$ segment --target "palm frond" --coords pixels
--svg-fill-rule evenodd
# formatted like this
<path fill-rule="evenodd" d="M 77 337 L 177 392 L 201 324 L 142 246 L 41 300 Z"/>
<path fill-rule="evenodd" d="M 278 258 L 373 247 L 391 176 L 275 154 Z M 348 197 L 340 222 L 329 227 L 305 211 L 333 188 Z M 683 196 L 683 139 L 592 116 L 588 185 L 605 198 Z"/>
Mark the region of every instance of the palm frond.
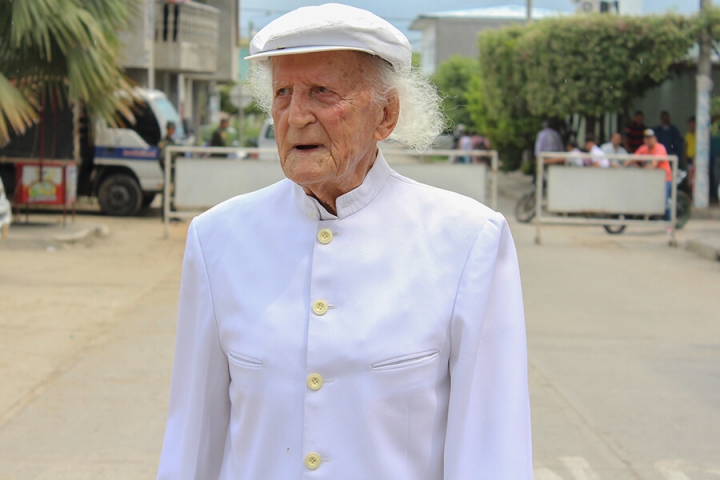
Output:
<path fill-rule="evenodd" d="M 117 34 L 119 29 L 126 27 L 139 5 L 139 0 L 15 0 L 11 2 L 0 0 L 0 73 L 4 82 L 0 91 L 0 142 L 7 140 L 9 129 L 23 129 L 39 117 L 32 107 L 46 91 L 67 92 L 66 99 L 70 102 L 82 102 L 90 112 L 105 118 L 112 123 L 116 121 L 115 116 L 118 111 L 127 118 L 133 118 L 127 98 L 132 95 L 132 85 L 124 76 L 118 60 L 120 44 Z M 119 91 L 126 92 L 125 96 L 115 94 Z"/>
<path fill-rule="evenodd" d="M 18 134 L 24 133 L 25 129 L 37 121 L 38 117 L 37 111 L 33 107 L 26 99 L 22 92 L 17 88 L 0 72 L 0 145 L 6 144 L 10 136 L 10 127 Z"/>
<path fill-rule="evenodd" d="M 14 0 L 12 14 L 12 35 L 10 39 L 10 47 L 21 50 L 32 49 L 37 49 L 41 57 L 51 62 L 53 58 L 53 45 L 57 45 L 64 54 L 70 49 L 77 46 L 88 48 L 108 49 L 109 45 L 99 22 L 95 20 L 90 12 L 81 8 L 77 0 Z"/>

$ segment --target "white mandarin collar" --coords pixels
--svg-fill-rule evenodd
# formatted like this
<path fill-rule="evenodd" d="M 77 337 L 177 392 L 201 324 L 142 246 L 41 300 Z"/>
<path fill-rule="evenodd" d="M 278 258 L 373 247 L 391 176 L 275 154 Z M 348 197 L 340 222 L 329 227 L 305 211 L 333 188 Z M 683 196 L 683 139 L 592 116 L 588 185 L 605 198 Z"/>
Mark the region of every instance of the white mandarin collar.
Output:
<path fill-rule="evenodd" d="M 379 149 L 378 154 L 373 165 L 360 186 L 336 199 L 337 215 L 331 214 L 314 198 L 306 194 L 300 185 L 293 183 L 293 194 L 295 202 L 302 212 L 312 219 L 329 220 L 342 219 L 362 209 L 372 201 L 382 189 L 391 172 L 390 168 Z"/>

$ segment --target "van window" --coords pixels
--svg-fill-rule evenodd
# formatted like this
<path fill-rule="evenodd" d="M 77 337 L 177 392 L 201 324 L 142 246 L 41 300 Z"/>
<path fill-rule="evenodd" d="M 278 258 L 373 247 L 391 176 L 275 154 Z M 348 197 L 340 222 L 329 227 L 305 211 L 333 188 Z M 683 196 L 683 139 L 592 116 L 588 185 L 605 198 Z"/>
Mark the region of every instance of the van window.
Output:
<path fill-rule="evenodd" d="M 267 129 L 265 134 L 265 138 L 274 140 L 275 138 L 274 126 L 273 125 L 269 125 Z"/>
<path fill-rule="evenodd" d="M 159 114 L 165 123 L 171 121 L 175 123 L 176 127 L 175 139 L 185 138 L 185 133 L 184 128 L 177 111 L 171 102 L 165 97 L 158 97 L 154 103 Z"/>
<path fill-rule="evenodd" d="M 121 124 L 125 127 L 134 130 L 149 146 L 157 146 L 161 138 L 161 131 L 157 120 L 151 108 L 146 104 L 134 104 L 133 111 L 136 121 L 134 125 L 126 118 L 121 115 L 117 111 L 117 116 L 122 119 Z"/>

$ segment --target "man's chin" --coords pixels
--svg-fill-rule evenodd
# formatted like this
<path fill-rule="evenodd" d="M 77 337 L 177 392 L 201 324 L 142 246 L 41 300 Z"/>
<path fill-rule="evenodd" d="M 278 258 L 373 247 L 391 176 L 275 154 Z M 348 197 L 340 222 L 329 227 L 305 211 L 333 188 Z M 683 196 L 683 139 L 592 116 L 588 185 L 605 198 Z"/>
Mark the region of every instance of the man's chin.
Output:
<path fill-rule="evenodd" d="M 299 155 L 291 153 L 281 163 L 283 171 L 288 178 L 299 185 L 313 185 L 322 182 L 328 178 L 328 174 L 331 166 L 331 160 L 325 155 L 319 154 L 322 152 L 315 152 L 315 154 L 303 153 Z"/>

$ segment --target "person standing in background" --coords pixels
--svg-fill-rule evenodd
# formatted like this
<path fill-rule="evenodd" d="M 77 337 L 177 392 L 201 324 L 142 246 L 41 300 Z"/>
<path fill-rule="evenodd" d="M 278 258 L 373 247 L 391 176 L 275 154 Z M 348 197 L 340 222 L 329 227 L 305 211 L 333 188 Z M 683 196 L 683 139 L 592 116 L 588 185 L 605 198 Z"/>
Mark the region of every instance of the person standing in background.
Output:
<path fill-rule="evenodd" d="M 213 132 L 210 143 L 211 147 L 227 147 L 227 131 L 229 124 L 229 120 L 224 118 L 220 122 L 219 127 Z M 209 155 L 212 157 L 226 157 L 226 154 L 222 153 L 213 153 Z"/>
<path fill-rule="evenodd" d="M 534 153 L 536 158 L 538 158 L 542 152 L 560 152 L 564 151 L 564 144 L 561 136 L 556 130 L 550 127 L 549 119 L 542 122 L 542 129 L 538 132 L 535 143 Z"/>
<path fill-rule="evenodd" d="M 472 149 L 472 138 L 471 136 L 472 132 L 466 132 L 460 137 L 459 144 L 459 149 L 464 153 L 460 157 L 460 163 L 468 164 L 471 163 L 471 157 L 469 153 Z"/>
<path fill-rule="evenodd" d="M 635 113 L 634 121 L 627 126 L 625 132 L 625 148 L 630 153 L 635 153 L 637 149 L 643 145 L 644 141 L 644 132 L 647 128 L 644 123 L 644 116 L 643 112 L 638 110 Z"/>
<path fill-rule="evenodd" d="M 478 132 L 474 131 L 471 138 L 472 142 L 472 150 L 490 150 L 490 144 L 489 140 Z M 489 157 L 483 156 L 472 156 L 473 163 L 485 163 L 489 165 L 490 161 Z"/>
<path fill-rule="evenodd" d="M 213 133 L 211 138 L 210 147 L 223 147 L 227 146 L 227 130 L 229 123 L 227 119 L 222 119 L 218 128 Z"/>
<path fill-rule="evenodd" d="M 166 147 L 171 146 L 177 144 L 174 140 L 174 136 L 176 131 L 176 126 L 174 122 L 168 121 L 166 125 L 166 136 L 157 144 L 160 150 L 159 161 L 161 170 L 165 171 L 164 170 L 165 164 L 165 155 Z"/>
<path fill-rule="evenodd" d="M 684 137 L 685 149 L 684 162 L 688 167 L 692 167 L 694 161 L 696 144 L 695 134 L 696 126 L 696 121 L 695 116 L 691 116 L 688 121 L 688 131 Z"/>
<path fill-rule="evenodd" d="M 678 128 L 670 123 L 670 114 L 666 111 L 662 111 L 660 117 L 662 123 L 653 129 L 655 133 L 658 142 L 662 144 L 666 149 L 668 155 L 677 155 L 679 159 L 682 159 L 684 152 L 683 146 L 684 142 L 681 134 Z"/>

